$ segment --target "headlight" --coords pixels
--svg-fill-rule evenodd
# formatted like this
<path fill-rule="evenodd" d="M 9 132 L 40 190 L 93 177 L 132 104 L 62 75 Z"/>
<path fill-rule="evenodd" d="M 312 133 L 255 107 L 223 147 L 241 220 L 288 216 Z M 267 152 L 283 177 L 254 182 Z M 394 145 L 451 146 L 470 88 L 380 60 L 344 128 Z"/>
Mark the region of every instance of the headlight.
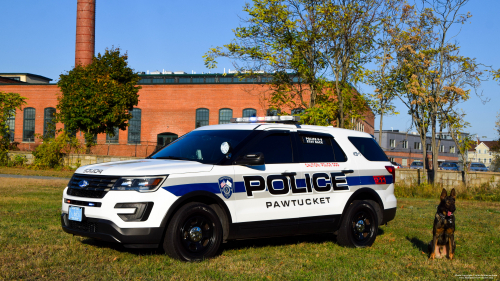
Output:
<path fill-rule="evenodd" d="M 127 191 L 131 190 L 141 192 L 155 191 L 161 184 L 167 176 L 163 176 L 159 177 L 123 177 L 117 180 L 113 187 L 112 186 L 111 190 Z"/>

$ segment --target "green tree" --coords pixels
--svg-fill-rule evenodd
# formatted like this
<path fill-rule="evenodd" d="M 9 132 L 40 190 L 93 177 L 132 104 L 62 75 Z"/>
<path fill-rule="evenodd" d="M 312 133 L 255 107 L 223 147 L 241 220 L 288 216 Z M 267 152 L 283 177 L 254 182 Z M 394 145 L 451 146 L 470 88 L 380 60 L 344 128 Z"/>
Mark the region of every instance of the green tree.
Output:
<path fill-rule="evenodd" d="M 10 134 L 10 130 L 8 122 L 7 123 L 8 118 L 15 114 L 16 109 L 21 109 L 24 104 L 26 104 L 26 98 L 21 96 L 16 93 L 8 93 L 0 91 L 0 164 L 5 165 L 8 161 L 8 151 L 12 148 Z"/>
<path fill-rule="evenodd" d="M 115 132 L 114 128 L 125 130 L 132 116 L 130 112 L 138 103 L 138 92 L 141 87 L 136 85 L 140 78 L 127 64 L 127 54 L 120 54 L 120 48 L 107 49 L 103 55 L 99 53 L 93 60 L 91 64 L 84 66 L 78 65 L 66 74 L 61 74 L 58 85 L 61 90 L 61 94 L 58 98 L 56 120 L 65 124 L 65 129 L 69 132 L 79 130 L 84 132 L 87 150 L 93 145 L 95 136 L 103 132 L 113 136 Z"/>
<path fill-rule="evenodd" d="M 370 53 L 373 49 L 373 37 L 376 31 L 376 23 L 382 14 L 381 4 L 387 1 L 365 0 L 253 0 L 252 5 L 248 4 L 243 9 L 249 16 L 243 21 L 243 25 L 234 31 L 235 39 L 222 47 L 211 48 L 204 56 L 207 67 L 216 68 L 218 56 L 232 59 L 235 68 L 241 72 L 253 74 L 262 70 L 272 75 L 273 81 L 270 85 L 271 94 L 269 104 L 277 109 L 287 108 L 291 109 L 300 108 L 304 109 L 303 117 L 305 122 L 311 124 L 325 125 L 336 120 L 339 127 L 349 127 L 352 120 L 363 116 L 363 110 L 367 110 L 366 101 L 353 88 L 362 75 L 363 65 L 369 61 Z M 327 79 L 331 74 L 333 81 Z"/>

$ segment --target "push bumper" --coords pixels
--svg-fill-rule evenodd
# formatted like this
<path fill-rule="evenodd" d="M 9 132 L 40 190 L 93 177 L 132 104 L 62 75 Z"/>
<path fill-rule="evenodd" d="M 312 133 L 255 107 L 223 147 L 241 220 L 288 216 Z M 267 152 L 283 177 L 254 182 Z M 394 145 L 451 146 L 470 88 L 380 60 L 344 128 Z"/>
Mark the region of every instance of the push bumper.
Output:
<path fill-rule="evenodd" d="M 157 248 L 161 243 L 162 237 L 165 229 L 161 227 L 155 228 L 120 228 L 110 221 L 102 219 L 89 218 L 85 218 L 82 222 L 70 221 L 67 214 L 63 213 L 61 216 L 61 223 L 62 227 L 65 232 L 79 236 L 87 237 L 101 240 L 109 242 L 121 243 L 128 248 Z"/>

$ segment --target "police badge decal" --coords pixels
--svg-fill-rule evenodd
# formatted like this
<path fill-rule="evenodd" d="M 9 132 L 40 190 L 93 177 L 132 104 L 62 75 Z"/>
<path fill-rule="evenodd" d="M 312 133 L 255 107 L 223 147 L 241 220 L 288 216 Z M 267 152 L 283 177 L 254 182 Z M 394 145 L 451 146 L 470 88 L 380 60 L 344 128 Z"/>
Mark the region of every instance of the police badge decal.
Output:
<path fill-rule="evenodd" d="M 230 177 L 224 176 L 226 177 L 220 177 L 218 181 L 220 190 L 222 195 L 227 199 L 229 199 L 234 191 L 233 179 Z"/>

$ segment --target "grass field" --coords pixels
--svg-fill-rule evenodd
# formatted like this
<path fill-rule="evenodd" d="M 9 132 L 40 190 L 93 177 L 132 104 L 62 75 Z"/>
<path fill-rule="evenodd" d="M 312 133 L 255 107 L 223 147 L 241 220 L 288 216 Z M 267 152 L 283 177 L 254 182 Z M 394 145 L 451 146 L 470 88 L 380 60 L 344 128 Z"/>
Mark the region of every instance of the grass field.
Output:
<path fill-rule="evenodd" d="M 71 178 L 74 172 L 74 170 L 56 170 L 52 169 L 42 170 L 35 170 L 26 168 L 18 167 L 8 167 L 0 166 L 0 174 L 26 175 L 27 176 L 47 176 L 67 178 Z"/>
<path fill-rule="evenodd" d="M 72 236 L 63 232 L 60 226 L 60 210 L 62 191 L 67 182 L 62 180 L 38 180 L 3 178 L 0 182 L 0 280 L 23 279 L 51 279 L 58 280 L 131 279 L 202 280 L 213 279 L 304 280 L 348 279 L 361 280 L 429 279 L 450 280 L 460 279 L 457 275 L 500 275 L 500 203 L 457 200 L 457 230 L 455 234 L 457 242 L 456 259 L 427 260 L 427 244 L 431 237 L 433 219 L 438 199 L 399 199 L 397 217 L 386 226 L 381 226 L 374 247 L 363 249 L 348 249 L 336 245 L 334 234 L 328 234 L 228 242 L 220 257 L 197 263 L 185 263 L 173 260 L 163 254 L 161 250 L 129 250 L 117 245 L 105 243 L 86 238 Z"/>

